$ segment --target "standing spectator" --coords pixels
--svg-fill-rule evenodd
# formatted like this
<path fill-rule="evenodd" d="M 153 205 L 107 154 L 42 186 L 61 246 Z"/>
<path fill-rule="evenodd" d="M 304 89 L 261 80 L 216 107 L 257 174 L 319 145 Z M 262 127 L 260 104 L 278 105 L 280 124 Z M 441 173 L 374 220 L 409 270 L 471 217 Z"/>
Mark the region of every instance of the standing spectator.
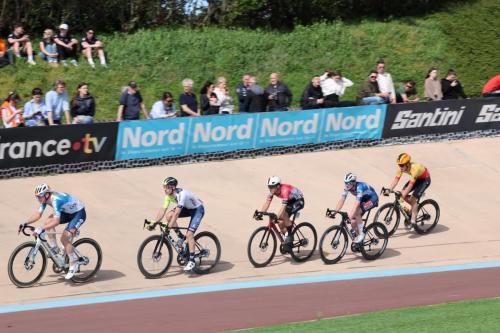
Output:
<path fill-rule="evenodd" d="M 40 41 L 39 48 L 40 49 L 39 56 L 42 59 L 48 62 L 52 66 L 58 66 L 58 56 L 57 45 L 54 39 L 54 33 L 52 29 L 46 29 L 44 31 L 42 40 Z"/>
<path fill-rule="evenodd" d="M 9 46 L 13 48 L 14 53 L 17 58 L 27 56 L 28 60 L 28 64 L 32 65 L 36 64 L 33 58 L 33 48 L 30 40 L 29 35 L 25 34 L 23 26 L 19 24 L 14 26 L 14 31 L 8 36 L 8 40 Z"/>
<path fill-rule="evenodd" d="M 217 85 L 214 90 L 214 92 L 217 96 L 218 101 L 220 105 L 219 112 L 221 114 L 232 114 L 234 109 L 233 100 L 231 96 L 230 98 L 228 91 L 227 80 L 223 77 L 219 77 L 217 80 Z"/>
<path fill-rule="evenodd" d="M 220 104 L 218 101 L 217 95 L 213 92 L 215 87 L 212 81 L 208 80 L 203 86 L 200 91 L 200 107 L 202 115 L 210 115 L 219 114 Z"/>
<path fill-rule="evenodd" d="M 152 119 L 173 118 L 177 116 L 172 94 L 167 91 L 162 94 L 162 99 L 154 103 L 151 110 L 150 114 L 150 118 Z"/>
<path fill-rule="evenodd" d="M 62 115 L 64 112 L 66 119 L 66 124 L 71 124 L 71 117 L 69 111 L 68 95 L 66 91 L 66 83 L 61 80 L 56 80 L 54 84 L 54 90 L 49 91 L 45 97 L 46 112 L 47 110 L 46 123 L 49 125 L 61 124 Z"/>
<path fill-rule="evenodd" d="M 119 102 L 119 106 L 117 112 L 117 116 L 116 121 L 129 120 L 136 120 L 140 119 L 140 113 L 142 110 L 145 119 L 149 119 L 146 109 L 142 96 L 140 92 L 137 88 L 137 82 L 132 80 L 128 82 L 128 85 L 120 97 Z"/>
<path fill-rule="evenodd" d="M 389 93 L 385 92 L 385 93 L 380 92 L 379 86 L 377 81 L 378 71 L 374 70 L 370 72 L 370 73 L 367 79 L 366 78 L 358 92 L 358 102 L 361 104 L 369 104 L 367 105 L 376 104 L 383 104 L 388 103 L 389 97 Z"/>
<path fill-rule="evenodd" d="M 441 82 L 438 78 L 438 71 L 436 67 L 431 67 L 428 72 L 424 84 L 424 95 L 427 101 L 434 101 L 441 100 L 443 97 L 442 91 Z"/>
<path fill-rule="evenodd" d="M 324 107 L 324 98 L 321 86 L 321 80 L 319 76 L 314 76 L 311 80 L 311 82 L 306 86 L 301 98 L 300 103 L 302 109 L 316 109 Z"/>
<path fill-rule="evenodd" d="M 449 69 L 446 77 L 441 80 L 442 91 L 443 95 L 443 100 L 456 99 L 460 98 L 466 99 L 467 97 L 460 83 L 457 79 L 457 74 L 453 69 Z"/>
<path fill-rule="evenodd" d="M 71 62 L 74 66 L 78 66 L 77 57 L 77 49 L 78 41 L 70 36 L 69 32 L 68 34 L 69 26 L 64 23 L 59 26 L 59 33 L 55 37 L 55 41 L 57 45 L 58 55 L 59 53 L 59 59 L 65 67 L 68 63 L 66 62 L 68 58 L 72 58 Z"/>
<path fill-rule="evenodd" d="M 9 55 L 7 47 L 3 38 L 0 37 L 0 68 L 1 68 L 10 64 L 11 62 L 9 58 Z"/>
<path fill-rule="evenodd" d="M 327 107 L 335 107 L 352 106 L 356 104 L 348 101 L 341 101 L 339 100 L 344 94 L 347 87 L 353 86 L 353 82 L 350 80 L 342 76 L 341 70 L 328 70 L 320 77 L 321 81 L 321 86 L 323 93 L 325 97 L 324 106 Z"/>
<path fill-rule="evenodd" d="M 279 73 L 272 73 L 270 76 L 270 84 L 266 87 L 265 91 L 268 101 L 269 111 L 287 111 L 292 102 L 293 97 L 292 93 L 286 84 L 282 83 L 279 79 Z"/>
<path fill-rule="evenodd" d="M 249 86 L 247 90 L 247 96 L 245 97 L 244 108 L 248 112 L 266 112 L 266 104 L 267 102 L 264 89 L 259 85 L 257 83 L 257 77 L 251 76 L 249 80 Z"/>
<path fill-rule="evenodd" d="M 500 75 L 495 75 L 497 76 L 492 77 L 485 85 L 483 88 L 482 93 L 484 97 L 500 97 Z"/>
<path fill-rule="evenodd" d="M 181 108 L 180 111 L 180 117 L 193 116 L 200 116 L 200 112 L 199 112 L 197 103 L 196 96 L 192 91 L 193 87 L 193 80 L 187 78 L 182 81 L 183 91 L 179 98 L 179 103 Z"/>
<path fill-rule="evenodd" d="M 82 52 L 87 59 L 89 64 L 93 68 L 95 68 L 95 64 L 92 57 L 92 52 L 97 53 L 98 57 L 99 57 L 101 66 L 105 67 L 107 66 L 104 51 L 104 44 L 96 37 L 93 29 L 87 29 L 84 36 L 81 39 L 81 48 Z"/>
<path fill-rule="evenodd" d="M 408 81 L 407 81 L 397 90 L 396 95 L 396 103 L 403 103 L 418 102 L 419 100 L 418 95 L 417 97 L 416 85 L 415 81 L 411 80 L 410 80 Z M 415 96 L 415 98 L 411 99 L 410 98 L 411 96 Z"/>
<path fill-rule="evenodd" d="M 43 99 L 43 91 L 39 88 L 34 88 L 32 91 L 32 99 L 24 104 L 24 108 L 23 117 L 25 121 L 26 126 L 42 126 L 46 124 L 46 107 L 45 103 Z"/>
<path fill-rule="evenodd" d="M 93 118 L 95 114 L 96 109 L 95 100 L 93 96 L 89 92 L 88 83 L 83 82 L 78 84 L 77 91 L 71 103 L 71 115 L 73 118 L 73 124 L 89 124 L 93 123 Z"/>
<path fill-rule="evenodd" d="M 2 116 L 3 124 L 4 127 L 7 128 L 24 127 L 24 120 L 22 116 L 23 111 L 22 108 L 18 109 L 17 104 L 20 100 L 20 96 L 14 91 L 9 92 L 7 96 L 3 102 L 0 107 Z"/>
<path fill-rule="evenodd" d="M 238 85 L 236 89 L 236 93 L 238 98 L 239 107 L 238 109 L 240 113 L 243 112 L 248 112 L 248 110 L 246 110 L 244 105 L 246 96 L 247 96 L 247 91 L 250 85 L 249 81 L 251 76 L 248 74 L 244 74 L 242 77 L 242 82 L 238 84 Z"/>
<path fill-rule="evenodd" d="M 387 98 L 389 103 L 396 103 L 396 98 L 395 89 L 392 77 L 389 73 L 385 71 L 385 63 L 383 59 L 380 59 L 377 63 L 376 69 L 378 74 L 377 79 L 378 85 L 381 93 L 387 93 L 389 94 Z"/>

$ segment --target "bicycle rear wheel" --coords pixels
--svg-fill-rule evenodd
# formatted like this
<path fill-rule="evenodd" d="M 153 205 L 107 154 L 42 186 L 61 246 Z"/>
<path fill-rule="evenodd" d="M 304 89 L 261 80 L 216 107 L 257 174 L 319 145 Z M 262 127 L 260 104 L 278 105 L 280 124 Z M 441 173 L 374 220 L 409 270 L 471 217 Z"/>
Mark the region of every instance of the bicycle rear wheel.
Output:
<path fill-rule="evenodd" d="M 321 237 L 319 247 L 320 255 L 325 264 L 334 264 L 338 262 L 345 254 L 347 250 L 348 244 L 348 237 L 346 232 L 341 226 L 335 225 L 328 228 Z"/>
<path fill-rule="evenodd" d="M 277 247 L 277 243 L 276 236 L 272 230 L 265 226 L 261 226 L 254 231 L 249 240 L 247 248 L 247 254 L 250 261 L 254 267 L 264 267 L 270 263 L 274 257 L 276 252 Z"/>
<path fill-rule="evenodd" d="M 376 213 L 374 218 L 374 222 L 378 222 L 382 224 L 387 228 L 388 236 L 392 236 L 398 228 L 400 221 L 401 216 L 400 212 L 396 207 L 394 203 L 386 203 L 379 208 Z M 375 233 L 379 230 L 375 229 Z M 376 235 L 381 237 L 384 235 Z"/>
<path fill-rule="evenodd" d="M 365 235 L 361 248 L 361 252 L 364 258 L 368 260 L 374 260 L 378 258 L 382 255 L 385 250 L 387 246 L 389 237 L 387 229 L 383 224 L 378 222 L 375 222 L 366 228 Z"/>
<path fill-rule="evenodd" d="M 195 237 L 195 261 L 196 265 L 194 269 L 193 269 L 195 273 L 201 274 L 205 274 L 209 272 L 212 268 L 216 266 L 220 259 L 221 253 L 221 248 L 220 243 L 217 237 L 213 233 L 206 231 L 198 233 Z"/>
<path fill-rule="evenodd" d="M 80 265 L 78 270 L 75 274 L 71 279 L 73 282 L 80 283 L 86 282 L 96 275 L 100 268 L 102 263 L 102 251 L 99 245 L 95 240 L 88 238 L 83 238 L 78 240 L 73 243 L 74 250 L 79 259 L 78 260 Z"/>
<path fill-rule="evenodd" d="M 35 254 L 35 247 L 36 243 L 32 241 L 26 242 L 18 246 L 12 253 L 8 262 L 8 274 L 11 281 L 18 287 L 30 287 L 40 280 L 46 268 L 47 262 L 47 258 L 43 248 L 39 248 Z"/>
<path fill-rule="evenodd" d="M 415 230 L 418 234 L 426 234 L 433 230 L 437 224 L 439 220 L 440 214 L 440 210 L 439 206 L 435 200 L 431 199 L 427 199 L 419 204 L 418 209 Z"/>
<path fill-rule="evenodd" d="M 137 264 L 142 274 L 147 278 L 158 278 L 164 275 L 170 267 L 172 260 L 172 249 L 169 243 L 165 241 L 161 235 L 154 235 L 149 237 L 140 245 L 137 256 Z"/>
<path fill-rule="evenodd" d="M 298 262 L 303 262 L 310 258 L 314 252 L 317 244 L 317 235 L 316 231 L 314 227 L 311 223 L 307 222 L 302 222 L 295 227 L 293 231 L 293 239 L 294 239 L 291 252 L 289 252 L 293 259 Z"/>

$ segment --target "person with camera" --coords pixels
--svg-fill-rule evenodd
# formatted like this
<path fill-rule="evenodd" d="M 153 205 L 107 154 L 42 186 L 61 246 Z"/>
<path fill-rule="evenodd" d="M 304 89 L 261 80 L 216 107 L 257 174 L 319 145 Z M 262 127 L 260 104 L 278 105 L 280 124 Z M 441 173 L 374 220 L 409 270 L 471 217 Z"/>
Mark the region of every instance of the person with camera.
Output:
<path fill-rule="evenodd" d="M 272 73 L 270 76 L 270 84 L 266 87 L 265 92 L 266 97 L 267 95 L 268 107 L 268 111 L 287 111 L 289 108 L 292 102 L 293 95 L 287 85 L 279 80 L 279 73 Z"/>
<path fill-rule="evenodd" d="M 152 119 L 173 118 L 177 116 L 172 94 L 167 91 L 162 94 L 162 99 L 154 103 L 151 110 L 150 114 L 150 118 Z"/>
<path fill-rule="evenodd" d="M 32 91 L 32 99 L 25 103 L 23 110 L 24 110 L 23 115 L 25 122 L 26 126 L 30 127 L 31 126 L 44 126 L 46 121 L 46 107 L 45 103 L 43 99 L 43 91 L 39 88 L 34 88 Z"/>
<path fill-rule="evenodd" d="M 459 97 L 466 99 L 467 97 L 463 89 L 461 83 L 457 79 L 457 74 L 453 69 L 449 69 L 446 77 L 441 80 L 441 84 L 443 97 L 443 100 L 455 99 L 459 99 Z"/>

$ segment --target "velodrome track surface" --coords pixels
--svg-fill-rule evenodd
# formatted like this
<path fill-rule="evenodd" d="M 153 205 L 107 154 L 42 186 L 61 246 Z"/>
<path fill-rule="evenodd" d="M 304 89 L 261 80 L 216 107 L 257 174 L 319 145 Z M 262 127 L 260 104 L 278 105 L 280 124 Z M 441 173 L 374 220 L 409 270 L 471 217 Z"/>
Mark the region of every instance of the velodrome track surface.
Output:
<path fill-rule="evenodd" d="M 500 156 L 498 152 L 500 137 L 461 141 L 345 150 L 177 166 L 167 166 L 8 180 L 0 182 L 2 220 L 0 224 L 0 263 L 4 268 L 0 277 L 1 307 L 57 300 L 116 294 L 286 278 L 297 278 L 358 272 L 376 271 L 500 261 L 500 230 L 496 227 L 500 201 L 494 190 L 500 187 Z M 426 195 L 439 201 L 441 209 L 440 222 L 431 235 L 421 236 L 400 229 L 391 240 L 383 257 L 373 263 L 349 252 L 337 265 L 326 266 L 316 254 L 309 262 L 298 264 L 290 261 L 288 257 L 277 256 L 268 268 L 255 269 L 247 260 L 246 246 L 250 233 L 261 223 L 251 220 L 253 210 L 261 206 L 267 190 L 265 183 L 268 176 L 276 174 L 303 190 L 307 202 L 300 219 L 312 222 L 316 226 L 319 237 L 332 222 L 324 218 L 325 208 L 335 206 L 342 188 L 343 175 L 348 171 L 355 172 L 360 180 L 366 181 L 379 189 L 391 181 L 396 170 L 395 157 L 402 151 L 410 153 L 415 161 L 421 161 L 431 170 L 432 184 Z M 82 230 L 82 235 L 93 237 L 101 244 L 104 256 L 101 272 L 92 283 L 77 285 L 66 282 L 48 270 L 39 285 L 28 289 L 15 288 L 10 282 L 5 268 L 9 256 L 14 247 L 29 238 L 17 235 L 17 225 L 38 207 L 32 194 L 34 186 L 41 182 L 49 182 L 54 189 L 74 193 L 87 205 L 88 219 Z M 181 186 L 199 195 L 205 203 L 207 212 L 199 230 L 210 230 L 217 234 L 222 244 L 221 262 L 214 272 L 205 276 L 185 275 L 175 264 L 163 279 L 145 280 L 137 269 L 136 256 L 138 245 L 151 233 L 142 230 L 142 219 L 154 216 L 163 199 L 161 180 L 168 175 L 178 177 Z M 499 296 L 485 293 L 475 297 Z M 345 206 L 349 208 L 352 202 L 351 197 Z M 492 275 L 491 270 L 482 275 Z"/>

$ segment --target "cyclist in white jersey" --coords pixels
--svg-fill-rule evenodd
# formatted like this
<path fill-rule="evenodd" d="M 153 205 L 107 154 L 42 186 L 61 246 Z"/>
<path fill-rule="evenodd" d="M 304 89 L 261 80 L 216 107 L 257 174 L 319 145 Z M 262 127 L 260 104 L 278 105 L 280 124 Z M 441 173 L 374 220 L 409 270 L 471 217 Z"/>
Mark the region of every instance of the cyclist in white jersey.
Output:
<path fill-rule="evenodd" d="M 65 251 L 69 258 L 70 264 L 68 272 L 64 279 L 71 279 L 79 268 L 78 258 L 74 252 L 71 240 L 77 231 L 86 220 L 86 214 L 84 204 L 76 198 L 66 193 L 52 191 L 47 184 L 40 184 L 35 189 L 35 195 L 40 203 L 38 211 L 29 218 L 20 228 L 26 225 L 31 224 L 41 219 L 43 213 L 47 205 L 53 208 L 54 213 L 50 215 L 44 224 L 43 228 L 39 227 L 35 229 L 34 233 L 39 236 L 47 230 L 55 233 L 55 227 L 60 224 L 68 224 L 62 234 L 60 239 Z M 57 242 L 54 234 L 48 234 L 48 241 L 53 251 L 58 251 Z"/>
<path fill-rule="evenodd" d="M 192 193 L 181 188 L 177 188 L 178 182 L 174 177 L 167 177 L 163 182 L 163 187 L 166 195 L 164 205 L 159 211 L 156 217 L 156 221 L 161 221 L 165 215 L 165 217 L 170 227 L 174 228 L 178 227 L 177 220 L 180 217 L 191 217 L 186 235 L 186 239 L 189 249 L 189 259 L 184 269 L 186 271 L 191 271 L 195 266 L 194 255 L 195 257 L 195 246 L 194 235 L 201 222 L 205 212 L 204 206 L 201 200 Z M 174 198 L 176 203 L 175 208 L 169 211 L 168 210 L 170 203 L 174 202 Z M 183 237 L 181 232 L 177 231 L 178 237 Z"/>

